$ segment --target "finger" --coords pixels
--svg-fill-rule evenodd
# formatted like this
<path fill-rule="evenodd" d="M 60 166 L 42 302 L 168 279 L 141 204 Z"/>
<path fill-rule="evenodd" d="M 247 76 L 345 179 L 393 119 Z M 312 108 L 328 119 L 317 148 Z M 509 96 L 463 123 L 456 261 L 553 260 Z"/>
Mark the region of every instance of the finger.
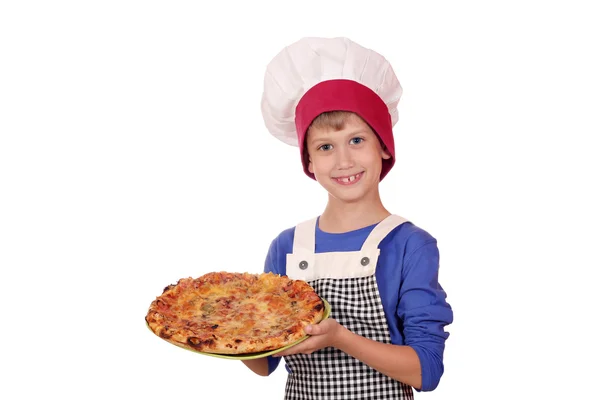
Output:
<path fill-rule="evenodd" d="M 273 354 L 273 357 L 280 357 L 287 356 L 292 354 L 296 354 L 298 352 L 296 348 L 298 346 L 294 346 L 292 347 L 281 352 L 280 352 Z"/>
<path fill-rule="evenodd" d="M 293 348 L 295 349 L 288 349 L 284 351 L 274 354 L 273 353 L 273 357 L 282 357 L 300 353 L 303 351 L 301 349 L 297 349 Z"/>
<path fill-rule="evenodd" d="M 305 332 L 310 335 L 312 336 L 326 334 L 327 330 L 326 326 L 320 324 L 318 325 L 307 325 L 305 328 Z"/>
<path fill-rule="evenodd" d="M 281 352 L 272 355 L 275 357 L 279 357 L 302 353 L 312 348 L 312 343 L 313 341 L 309 338 L 303 342 L 289 348 Z"/>

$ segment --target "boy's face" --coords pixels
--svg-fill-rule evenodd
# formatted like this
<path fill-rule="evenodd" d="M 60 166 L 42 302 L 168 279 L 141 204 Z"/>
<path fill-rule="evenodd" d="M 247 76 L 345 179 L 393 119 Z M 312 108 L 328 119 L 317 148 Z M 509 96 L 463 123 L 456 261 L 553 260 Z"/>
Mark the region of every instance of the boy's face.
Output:
<path fill-rule="evenodd" d="M 337 131 L 330 128 L 317 128 L 311 127 L 307 133 L 306 146 L 309 158 L 308 168 L 310 172 L 314 174 L 316 179 L 333 197 L 344 202 L 354 202 L 371 198 L 371 195 L 377 195 L 382 165 L 382 159 L 388 159 L 392 156 L 383 149 L 377 136 L 368 125 L 360 118 L 352 114 L 348 118 L 342 129 Z"/>

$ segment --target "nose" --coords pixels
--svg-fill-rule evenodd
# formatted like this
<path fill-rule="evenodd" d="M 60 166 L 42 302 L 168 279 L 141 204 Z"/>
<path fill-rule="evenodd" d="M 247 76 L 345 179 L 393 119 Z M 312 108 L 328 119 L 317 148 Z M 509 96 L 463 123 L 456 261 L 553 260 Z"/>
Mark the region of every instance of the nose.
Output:
<path fill-rule="evenodd" d="M 354 165 L 354 163 L 352 159 L 351 153 L 349 149 L 343 146 L 340 150 L 340 147 L 336 153 L 336 160 L 337 168 L 343 170 L 352 168 Z"/>

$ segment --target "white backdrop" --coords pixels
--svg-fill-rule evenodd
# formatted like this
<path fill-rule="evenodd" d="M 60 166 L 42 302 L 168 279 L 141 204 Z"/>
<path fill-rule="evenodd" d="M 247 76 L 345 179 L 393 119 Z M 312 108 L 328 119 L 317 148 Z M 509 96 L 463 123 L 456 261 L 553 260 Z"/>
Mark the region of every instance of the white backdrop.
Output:
<path fill-rule="evenodd" d="M 398 163 L 382 184 L 384 204 L 437 237 L 442 259 L 440 278 L 455 312 L 445 355 L 446 372 L 435 392 L 415 394 L 422 399 L 566 398 L 590 399 L 598 369 L 598 334 L 590 328 L 599 303 L 595 294 L 598 262 L 598 146 L 591 136 L 600 134 L 599 24 L 591 1 L 551 1 L 319 2 L 168 2 L 123 0 L 96 2 L 2 2 L 0 6 L 0 180 L 1 376 L 0 397 L 8 399 L 58 398 L 71 399 L 282 398 L 285 379 L 283 367 L 267 378 L 255 376 L 239 362 L 200 356 L 173 346 L 150 334 L 143 321 L 148 306 L 167 284 L 215 270 L 261 272 L 270 241 L 281 231 L 322 211 L 326 198 L 320 186 L 303 175 L 297 150 L 269 136 L 259 111 L 265 65 L 284 46 L 304 36 L 346 36 L 385 55 L 391 62 L 404 88 L 396 129 Z"/>

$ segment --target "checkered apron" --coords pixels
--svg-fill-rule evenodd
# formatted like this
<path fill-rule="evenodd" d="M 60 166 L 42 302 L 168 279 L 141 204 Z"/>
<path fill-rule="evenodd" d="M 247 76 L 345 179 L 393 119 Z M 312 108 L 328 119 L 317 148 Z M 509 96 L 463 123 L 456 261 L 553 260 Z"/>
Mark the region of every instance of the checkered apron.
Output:
<path fill-rule="evenodd" d="M 375 277 L 375 271 L 379 254 L 378 245 L 393 229 L 407 220 L 392 214 L 375 227 L 364 243 L 360 251 L 348 252 L 314 253 L 316 218 L 302 223 L 296 227 L 292 254 L 288 254 L 286 262 L 286 273 L 290 278 L 304 280 L 310 283 L 319 295 L 331 304 L 333 318 L 352 332 L 370 339 L 389 344 L 391 340 Z M 327 347 L 309 355 L 299 354 L 284 357 L 289 374 L 286 385 L 285 399 L 338 399 L 342 400 L 363 399 L 413 399 L 412 387 L 392 379 L 373 369 L 360 361 L 333 347 Z"/>

